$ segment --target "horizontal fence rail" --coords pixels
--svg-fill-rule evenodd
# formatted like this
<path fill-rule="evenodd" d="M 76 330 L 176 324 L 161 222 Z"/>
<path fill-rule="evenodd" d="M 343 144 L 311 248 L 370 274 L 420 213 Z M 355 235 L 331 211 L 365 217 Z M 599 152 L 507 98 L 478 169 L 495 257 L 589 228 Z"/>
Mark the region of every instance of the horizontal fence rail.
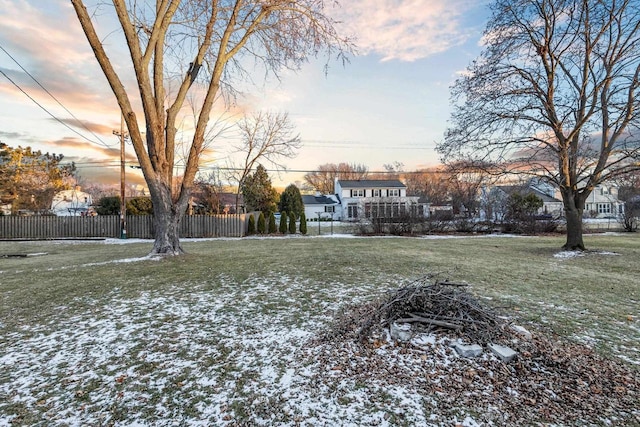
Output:
<path fill-rule="evenodd" d="M 101 216 L 0 216 L 0 239 L 49 239 L 72 238 L 117 238 L 121 237 L 120 226 L 120 217 L 116 215 Z M 251 214 L 236 214 L 232 215 L 204 215 L 184 216 L 180 225 L 180 237 L 189 238 L 222 237 L 240 237 L 245 236 L 248 228 L 248 219 Z M 154 239 L 153 216 L 147 215 L 132 215 L 127 217 L 127 237 Z"/>

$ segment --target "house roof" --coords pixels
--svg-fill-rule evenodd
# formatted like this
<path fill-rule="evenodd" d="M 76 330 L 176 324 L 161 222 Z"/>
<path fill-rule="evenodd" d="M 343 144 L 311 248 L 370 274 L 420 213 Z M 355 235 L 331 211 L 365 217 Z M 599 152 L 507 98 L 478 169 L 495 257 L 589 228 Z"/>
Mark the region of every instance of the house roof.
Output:
<path fill-rule="evenodd" d="M 318 196 L 312 195 L 303 195 L 302 200 L 304 205 L 331 205 L 339 203 L 334 199 L 328 196 L 322 195 Z"/>
<path fill-rule="evenodd" d="M 514 185 L 509 186 L 496 186 L 507 194 L 520 193 L 526 194 L 533 193 L 543 201 L 543 203 L 563 203 L 559 199 L 550 196 L 532 187 L 525 187 Z"/>
<path fill-rule="evenodd" d="M 406 185 L 399 180 L 396 179 L 392 180 L 368 180 L 338 180 L 342 188 L 406 188 Z"/>

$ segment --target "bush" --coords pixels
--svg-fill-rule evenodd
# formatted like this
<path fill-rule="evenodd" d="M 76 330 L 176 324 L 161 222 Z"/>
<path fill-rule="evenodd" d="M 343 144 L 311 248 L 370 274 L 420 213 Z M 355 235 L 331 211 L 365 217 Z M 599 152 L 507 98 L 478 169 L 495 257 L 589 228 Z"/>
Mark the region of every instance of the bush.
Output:
<path fill-rule="evenodd" d="M 626 201 L 624 211 L 618 216 L 618 220 L 623 227 L 625 231 L 630 232 L 637 232 L 640 222 L 640 197 L 636 196 L 630 200 Z"/>
<path fill-rule="evenodd" d="M 116 196 L 106 196 L 99 199 L 95 209 L 98 215 L 120 215 L 120 197 Z"/>
<path fill-rule="evenodd" d="M 127 201 L 126 206 L 127 214 L 132 215 L 153 215 L 153 207 L 152 203 L 151 198 L 147 197 L 136 197 Z"/>
<path fill-rule="evenodd" d="M 265 234 L 266 230 L 266 226 L 265 217 L 263 212 L 260 212 L 258 219 L 257 226 L 257 230 L 258 234 Z"/>
<path fill-rule="evenodd" d="M 300 217 L 300 227 L 299 225 L 300 232 L 302 235 L 306 235 L 307 233 L 307 225 L 306 216 L 303 211 Z"/>
<path fill-rule="evenodd" d="M 281 214 L 279 226 L 279 232 L 282 234 L 286 234 L 287 232 L 287 213 L 285 212 L 281 212 Z"/>
<path fill-rule="evenodd" d="M 272 211 L 269 215 L 268 232 L 270 234 L 275 234 L 277 231 L 275 216 L 273 212 Z"/>
<path fill-rule="evenodd" d="M 252 235 L 256 233 L 256 228 L 255 219 L 253 215 L 252 214 L 249 216 L 248 225 L 248 229 L 247 233 L 248 235 Z"/>
<path fill-rule="evenodd" d="M 290 234 L 295 234 L 296 232 L 296 217 L 294 212 L 290 212 L 292 213 L 289 213 L 289 219 L 288 230 Z"/>

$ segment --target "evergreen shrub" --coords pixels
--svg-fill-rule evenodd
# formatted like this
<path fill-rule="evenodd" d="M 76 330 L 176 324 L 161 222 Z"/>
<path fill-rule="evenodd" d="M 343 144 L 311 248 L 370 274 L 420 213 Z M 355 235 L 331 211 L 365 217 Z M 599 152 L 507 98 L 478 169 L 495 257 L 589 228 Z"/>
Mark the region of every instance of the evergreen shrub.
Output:
<path fill-rule="evenodd" d="M 255 219 L 253 215 L 251 215 L 249 216 L 248 225 L 248 230 L 247 234 L 250 235 L 252 235 L 256 233 L 256 228 Z"/>
<path fill-rule="evenodd" d="M 266 226 L 265 217 L 263 212 L 260 212 L 258 219 L 257 226 L 257 230 L 258 234 L 265 234 L 266 230 Z"/>
<path fill-rule="evenodd" d="M 279 226 L 279 232 L 283 234 L 286 234 L 287 232 L 287 213 L 285 212 L 281 212 L 281 214 Z"/>
<path fill-rule="evenodd" d="M 296 217 L 294 212 L 290 212 L 292 213 L 289 213 L 289 222 L 288 229 L 290 234 L 295 234 L 296 232 Z"/>
<path fill-rule="evenodd" d="M 300 224 L 299 228 L 300 232 L 302 235 L 306 235 L 307 233 L 307 223 L 306 216 L 303 211 L 300 217 Z"/>
<path fill-rule="evenodd" d="M 276 224 L 275 216 L 273 212 L 272 211 L 269 215 L 268 232 L 270 234 L 275 234 L 278 230 Z"/>

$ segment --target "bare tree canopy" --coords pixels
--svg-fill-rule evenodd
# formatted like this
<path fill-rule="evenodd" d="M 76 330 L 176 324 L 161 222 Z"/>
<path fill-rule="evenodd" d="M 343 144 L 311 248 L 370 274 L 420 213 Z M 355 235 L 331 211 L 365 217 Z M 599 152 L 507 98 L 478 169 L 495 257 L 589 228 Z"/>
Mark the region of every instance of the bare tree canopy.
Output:
<path fill-rule="evenodd" d="M 112 63 L 105 48 L 110 45 L 102 42 L 106 34 L 99 35 L 96 30 L 101 27 L 96 21 L 110 11 L 107 7 L 89 13 L 82 0 L 71 0 L 82 28 L 117 100 L 128 128 L 132 143 L 153 200 L 155 241 L 152 253 L 177 254 L 182 252 L 179 241 L 179 223 L 186 209 L 202 153 L 214 102 L 222 87 L 231 88 L 234 80 L 250 78 L 250 71 L 244 65 L 260 63 L 275 72 L 284 67 L 296 69 L 311 56 L 324 52 L 339 55 L 350 49 L 349 41 L 339 37 L 332 20 L 326 15 L 323 0 L 158 0 L 154 2 L 130 0 L 112 0 L 113 8 L 119 22 L 130 57 L 124 62 Z M 174 177 L 177 125 L 187 98 L 193 100 L 200 99 L 196 121 L 179 187 L 172 191 Z M 125 90 L 123 74 L 134 72 L 138 92 L 134 96 Z M 144 117 L 138 118 L 134 106 L 141 102 Z M 144 121 L 145 136 L 139 122 Z"/>
<path fill-rule="evenodd" d="M 328 163 L 319 166 L 316 171 L 305 174 L 304 181 L 317 191 L 323 194 L 333 194 L 334 190 L 334 183 L 336 178 L 347 180 L 358 180 L 368 178 L 368 167 L 362 164 L 339 163 L 339 164 Z"/>
<path fill-rule="evenodd" d="M 638 168 L 640 146 L 638 142 L 640 70 L 640 3 L 632 0 L 497 0 L 492 5 L 492 16 L 484 35 L 485 48 L 482 54 L 455 83 L 452 94 L 455 108 L 445 140 L 437 147 L 444 161 L 463 160 L 477 164 L 489 165 L 492 170 L 504 173 L 525 173 L 543 177 L 559 188 L 563 201 L 567 224 L 567 238 L 564 249 L 584 249 L 581 224 L 585 201 L 596 185 Z"/>
<path fill-rule="evenodd" d="M 245 115 L 238 125 L 241 143 L 235 147 L 237 152 L 242 155 L 242 163 L 229 168 L 230 174 L 229 178 L 236 182 L 238 190 L 236 200 L 236 209 L 238 209 L 238 197 L 245 180 L 257 164 L 257 162 L 270 164 L 277 169 L 283 169 L 282 158 L 294 158 L 302 144 L 299 134 L 295 134 L 294 127 L 289 118 L 288 113 L 266 112 L 261 112 Z"/>

